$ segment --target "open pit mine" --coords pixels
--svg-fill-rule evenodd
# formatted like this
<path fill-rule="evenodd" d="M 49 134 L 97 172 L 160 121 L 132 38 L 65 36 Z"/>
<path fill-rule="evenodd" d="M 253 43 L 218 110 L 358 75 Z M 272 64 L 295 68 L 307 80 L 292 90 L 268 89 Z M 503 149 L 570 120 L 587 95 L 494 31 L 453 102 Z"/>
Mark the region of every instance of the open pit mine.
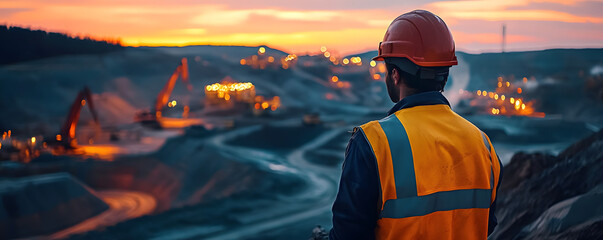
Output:
<path fill-rule="evenodd" d="M 391 106 L 385 84 L 385 65 L 370 60 L 376 51 L 343 56 L 325 47 L 304 55 L 288 53 L 266 46 L 250 47 L 228 46 L 126 48 L 103 54 L 66 55 L 0 65 L 0 239 L 308 239 L 316 225 L 331 229 L 331 207 L 337 191 L 345 149 L 352 129 L 366 122 L 384 117 Z M 505 167 L 499 210 L 499 226 L 493 239 L 530 238 L 566 239 L 581 235 L 590 240 L 600 237 L 603 212 L 584 210 L 600 205 L 602 179 L 595 169 L 601 169 L 601 131 L 603 121 L 603 49 L 574 49 L 496 54 L 458 54 L 459 65 L 453 68 L 444 93 L 454 110 L 488 133 Z M 565 62 L 553 61 L 560 58 L 569 59 Z"/>

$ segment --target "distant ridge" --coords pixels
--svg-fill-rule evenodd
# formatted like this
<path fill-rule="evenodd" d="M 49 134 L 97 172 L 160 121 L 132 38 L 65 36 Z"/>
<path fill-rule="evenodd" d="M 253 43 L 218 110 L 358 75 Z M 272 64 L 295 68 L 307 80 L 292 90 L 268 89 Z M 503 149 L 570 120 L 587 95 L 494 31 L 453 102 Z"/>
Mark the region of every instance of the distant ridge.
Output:
<path fill-rule="evenodd" d="M 78 54 L 99 54 L 119 50 L 123 48 L 118 40 L 111 40 L 107 41 L 90 39 L 90 37 L 74 37 L 64 34 L 11 26 L 0 25 L 0 64 L 8 64 L 56 56 Z"/>
<path fill-rule="evenodd" d="M 496 82 L 491 80 L 500 76 L 520 78 L 533 76 L 542 78 L 553 76 L 558 80 L 563 81 L 576 81 L 583 78 L 590 73 L 593 68 L 597 66 L 603 66 L 603 48 L 596 48 L 574 49 L 569 48 L 567 49 L 554 49 L 497 53 L 486 53 L 474 54 L 457 51 L 456 55 L 460 60 L 459 64 L 462 66 L 470 67 L 471 74 L 471 78 L 480 81 L 486 81 L 490 84 L 496 84 Z M 371 58 L 377 55 L 377 51 L 369 51 L 347 56 L 348 58 L 356 56 L 361 57 L 363 62 L 369 62 Z M 484 87 L 494 87 L 487 85 L 482 85 L 474 82 L 472 87 L 477 89 Z"/>
<path fill-rule="evenodd" d="M 457 55 L 466 56 L 501 56 L 506 55 L 515 56 L 525 54 L 539 55 L 540 54 L 574 54 L 594 52 L 598 52 L 603 51 L 603 48 L 551 48 L 553 49 L 538 50 L 518 51 L 504 52 L 506 53 L 496 52 L 472 53 L 468 53 L 461 51 L 456 51 Z M 378 55 L 378 51 L 374 50 L 374 51 L 359 52 L 345 56 L 347 58 L 359 56 L 363 59 L 368 59 L 374 57 Z"/>
<path fill-rule="evenodd" d="M 260 47 L 264 47 L 266 51 L 266 55 L 273 56 L 283 57 L 290 53 L 264 45 L 254 46 L 221 45 L 189 45 L 191 46 L 175 47 L 139 47 L 142 48 L 157 49 L 162 50 L 169 53 L 179 55 L 196 55 L 201 54 L 221 56 L 228 55 L 226 56 L 237 58 L 244 58 L 253 55 L 258 54 L 258 50 Z"/>

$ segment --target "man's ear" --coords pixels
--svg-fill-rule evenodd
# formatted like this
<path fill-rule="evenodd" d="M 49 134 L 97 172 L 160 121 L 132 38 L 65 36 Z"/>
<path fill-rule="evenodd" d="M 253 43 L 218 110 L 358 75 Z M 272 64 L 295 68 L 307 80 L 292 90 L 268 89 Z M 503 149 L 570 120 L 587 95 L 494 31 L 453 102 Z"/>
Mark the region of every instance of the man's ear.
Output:
<path fill-rule="evenodd" d="M 393 70 L 392 68 L 392 78 L 394 82 L 395 85 L 399 85 L 401 83 L 402 79 L 401 80 L 401 75 L 398 69 L 394 68 Z"/>

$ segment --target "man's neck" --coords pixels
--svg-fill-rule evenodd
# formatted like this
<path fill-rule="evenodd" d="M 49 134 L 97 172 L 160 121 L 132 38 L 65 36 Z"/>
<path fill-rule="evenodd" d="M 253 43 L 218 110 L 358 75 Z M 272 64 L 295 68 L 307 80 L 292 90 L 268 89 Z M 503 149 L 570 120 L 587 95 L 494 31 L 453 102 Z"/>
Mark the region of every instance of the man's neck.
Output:
<path fill-rule="evenodd" d="M 405 98 L 422 92 L 416 89 L 412 88 L 406 88 L 404 87 L 400 89 L 400 100 L 404 99 Z"/>

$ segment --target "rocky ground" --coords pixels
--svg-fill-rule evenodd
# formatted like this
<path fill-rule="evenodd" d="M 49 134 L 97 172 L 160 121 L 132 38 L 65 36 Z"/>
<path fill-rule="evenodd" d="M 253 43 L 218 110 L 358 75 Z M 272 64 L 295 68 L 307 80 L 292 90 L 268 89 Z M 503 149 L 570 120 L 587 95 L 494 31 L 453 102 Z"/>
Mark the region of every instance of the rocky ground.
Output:
<path fill-rule="evenodd" d="M 603 131 L 600 131 L 572 145 L 557 156 L 539 153 L 526 154 L 521 152 L 514 155 L 509 164 L 505 166 L 501 185 L 498 193 L 497 208 L 497 215 L 499 224 L 495 232 L 491 235 L 491 239 L 601 239 L 603 235 L 603 176 Z"/>

